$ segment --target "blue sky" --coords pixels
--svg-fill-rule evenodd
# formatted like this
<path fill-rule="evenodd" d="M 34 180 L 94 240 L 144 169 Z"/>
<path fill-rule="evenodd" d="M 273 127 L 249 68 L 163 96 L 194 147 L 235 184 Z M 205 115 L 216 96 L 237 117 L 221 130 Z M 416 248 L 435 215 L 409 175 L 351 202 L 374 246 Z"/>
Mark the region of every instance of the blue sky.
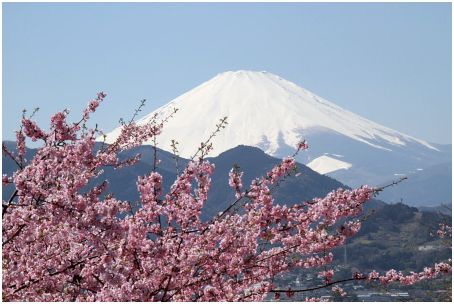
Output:
<path fill-rule="evenodd" d="M 75 116 L 98 91 L 103 90 L 109 94 L 107 101 L 93 119 L 107 132 L 117 126 L 119 117 L 129 118 L 141 98 L 148 98 L 145 113 L 152 110 L 223 71 L 243 69 L 268 71 L 287 79 L 341 106 L 367 118 L 410 135 L 436 143 L 451 143 L 451 4 L 405 4 L 389 3 L 385 4 L 331 3 L 256 4 L 236 3 L 163 4 L 151 3 L 121 4 L 104 3 L 98 4 L 45 4 L 3 3 L 3 138 L 12 139 L 23 109 L 42 108 L 35 118 L 47 127 L 50 114 L 69 107 Z"/>

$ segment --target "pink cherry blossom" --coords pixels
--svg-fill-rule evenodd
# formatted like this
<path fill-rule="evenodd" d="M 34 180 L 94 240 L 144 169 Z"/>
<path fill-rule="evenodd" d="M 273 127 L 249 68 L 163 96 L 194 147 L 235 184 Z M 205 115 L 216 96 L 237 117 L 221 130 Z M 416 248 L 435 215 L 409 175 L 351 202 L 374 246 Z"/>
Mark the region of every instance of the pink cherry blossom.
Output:
<path fill-rule="evenodd" d="M 172 114 L 158 122 L 157 116 L 147 124 L 124 123 L 119 136 L 113 143 L 96 150 L 95 139 L 102 133 L 96 129 L 86 129 L 90 114 L 94 113 L 107 95 L 100 92 L 82 113 L 82 118 L 76 123 L 67 123 L 67 110 L 52 115 L 50 130 L 46 132 L 30 119 L 23 119 L 21 131 L 16 132 L 18 155 L 21 159 L 25 154 L 25 139 L 43 140 L 43 144 L 29 162 L 24 164 L 3 145 L 4 153 L 19 165 L 12 177 L 2 175 L 3 184 L 13 182 L 16 189 L 11 199 L 3 203 L 2 233 L 3 243 L 3 301 L 261 301 L 271 292 L 278 300 L 281 292 L 290 297 L 299 290 L 286 288 L 279 290 L 272 284 L 275 278 L 294 268 L 307 269 L 325 267 L 321 275 L 327 284 L 333 284 L 333 270 L 327 267 L 333 262 L 332 250 L 342 245 L 360 230 L 360 221 L 354 218 L 361 214 L 364 205 L 376 192 L 375 187 L 363 186 L 353 190 L 337 189 L 322 198 L 289 204 L 277 203 L 271 192 L 276 185 L 295 173 L 297 165 L 294 157 L 285 158 L 262 177 L 255 178 L 246 190 L 241 180 L 243 173 L 233 169 L 229 174 L 229 184 L 236 193 L 236 200 L 230 203 L 226 209 L 208 221 L 202 221 L 201 213 L 208 196 L 215 166 L 203 158 L 211 148 L 209 140 L 203 143 L 193 158 L 177 177 L 166 194 L 163 190 L 163 177 L 155 170 L 137 178 L 137 188 L 140 198 L 137 202 L 122 201 L 111 195 L 108 181 L 99 181 L 95 186 L 89 183 L 100 176 L 106 166 L 118 169 L 138 162 L 140 155 L 121 161 L 118 156 L 120 152 L 134 148 L 159 135 Z M 407 284 L 451 273 L 451 261 L 425 268 L 423 272 L 406 274 L 393 270 L 384 273 L 356 274 L 355 280 L 377 281 L 386 284 L 392 282 Z M 297 152 L 309 148 L 304 140 L 296 148 Z M 224 127 L 223 123 L 218 125 L 214 134 Z M 321 301 L 316 298 L 306 298 L 306 301 Z M 344 294 L 339 287 L 332 290 Z"/>
<path fill-rule="evenodd" d="M 332 289 L 332 291 L 335 293 L 341 296 L 342 297 L 346 296 L 347 294 L 342 288 L 336 285 L 336 287 L 335 285 Z"/>
<path fill-rule="evenodd" d="M 437 235 L 441 238 L 445 238 L 446 236 L 451 237 L 452 235 L 452 227 L 446 224 L 446 223 L 442 223 L 439 225 L 439 229 L 437 231 Z"/>
<path fill-rule="evenodd" d="M 11 183 L 11 181 L 9 177 L 5 174 L 2 174 L 2 185 L 5 185 Z"/>

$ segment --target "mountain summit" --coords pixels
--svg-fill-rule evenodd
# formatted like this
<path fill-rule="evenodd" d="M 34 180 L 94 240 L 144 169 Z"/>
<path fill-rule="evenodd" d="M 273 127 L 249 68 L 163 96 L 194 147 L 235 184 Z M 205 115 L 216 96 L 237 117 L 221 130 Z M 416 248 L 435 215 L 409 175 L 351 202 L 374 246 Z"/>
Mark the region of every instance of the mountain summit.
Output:
<path fill-rule="evenodd" d="M 297 159 L 322 173 L 332 173 L 336 171 L 354 171 L 359 168 L 358 159 L 343 145 L 347 145 L 352 149 L 367 151 L 371 154 L 390 154 L 411 148 L 413 154 L 433 155 L 440 151 L 437 146 L 370 121 L 338 106 L 295 84 L 269 72 L 258 72 L 241 70 L 222 73 L 178 97 L 139 120 L 137 124 L 143 124 L 150 120 L 156 112 L 165 117 L 175 106 L 179 110 L 165 126 L 162 134 L 158 139 L 159 147 L 169 151 L 172 138 L 179 142 L 180 155 L 184 157 L 192 156 L 201 142 L 207 139 L 214 129 L 220 118 L 227 116 L 229 125 L 214 138 L 212 156 L 216 156 L 225 151 L 239 145 L 256 146 L 271 156 L 282 157 L 291 154 L 299 141 L 307 138 L 312 149 Z M 107 142 L 112 142 L 119 133 L 120 129 L 116 129 L 107 135 Z M 392 170 L 402 170 L 417 169 L 412 165 L 408 168 L 396 168 Z M 350 184 L 356 183 L 343 179 Z"/>

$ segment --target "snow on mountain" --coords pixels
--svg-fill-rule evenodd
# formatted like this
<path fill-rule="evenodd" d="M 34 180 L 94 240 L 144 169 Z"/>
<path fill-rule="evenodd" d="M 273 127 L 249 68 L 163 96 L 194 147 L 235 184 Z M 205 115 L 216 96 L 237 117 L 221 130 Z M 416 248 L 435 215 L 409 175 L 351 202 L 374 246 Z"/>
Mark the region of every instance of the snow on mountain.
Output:
<path fill-rule="evenodd" d="M 313 160 L 307 164 L 308 167 L 317 172 L 321 174 L 325 174 L 339 170 L 344 169 L 348 169 L 352 167 L 352 164 L 347 162 L 341 161 L 331 157 L 324 155 Z"/>
<path fill-rule="evenodd" d="M 394 173 L 399 170 L 414 170 L 434 163 L 439 155 L 437 146 L 378 124 L 342 108 L 291 82 L 269 72 L 237 71 L 222 73 L 178 97 L 139 120 L 137 124 L 145 124 L 158 112 L 160 117 L 165 117 L 175 106 L 179 110 L 165 126 L 158 140 L 159 147 L 169 151 L 172 138 L 179 142 L 179 154 L 184 157 L 190 157 L 194 154 L 201 142 L 208 138 L 221 118 L 227 115 L 229 125 L 216 136 L 213 141 L 214 150 L 209 155 L 214 156 L 239 145 L 257 146 L 271 156 L 284 157 L 292 153 L 298 142 L 304 138 L 309 139 L 310 149 L 308 154 L 300 156 L 299 161 L 305 163 L 327 154 L 344 156 L 343 161 L 334 162 L 332 157 L 321 158 L 316 162 L 329 161 L 346 170 L 336 170 L 345 175 L 345 171 L 360 170 L 362 172 L 373 170 L 381 171 L 377 179 L 365 179 L 366 182 L 376 182 L 386 178 L 381 175 L 389 173 L 383 168 L 388 166 L 379 163 L 384 159 L 393 161 L 397 166 L 390 166 L 389 171 Z M 350 185 L 361 182 L 364 174 L 357 179 L 353 176 L 342 176 L 340 180 Z M 118 136 L 120 129 L 118 128 L 107 134 L 107 143 L 111 142 Z M 413 159 L 401 161 L 407 156 Z M 406 165 L 398 167 L 399 162 Z"/>
<path fill-rule="evenodd" d="M 436 150 L 433 146 L 426 142 L 393 130 L 363 118 L 332 103 L 276 75 L 266 72 L 238 71 L 222 73 L 168 103 L 139 120 L 137 124 L 145 124 L 157 112 L 164 116 L 174 107 L 179 109 L 177 115 L 167 123 L 159 140 L 164 147 L 169 147 L 171 138 L 181 142 L 181 156 L 190 157 L 201 141 L 207 138 L 221 117 L 227 116 L 230 126 L 215 139 L 213 156 L 241 144 L 246 144 L 263 148 L 269 155 L 275 155 L 282 141 L 289 146 L 296 146 L 304 133 L 310 133 L 311 129 L 325 128 L 380 149 L 389 149 L 376 142 L 378 138 L 392 145 L 402 146 L 409 142 L 416 142 L 429 148 Z M 108 134 L 108 141 L 112 141 L 118 133 L 119 128 Z"/>

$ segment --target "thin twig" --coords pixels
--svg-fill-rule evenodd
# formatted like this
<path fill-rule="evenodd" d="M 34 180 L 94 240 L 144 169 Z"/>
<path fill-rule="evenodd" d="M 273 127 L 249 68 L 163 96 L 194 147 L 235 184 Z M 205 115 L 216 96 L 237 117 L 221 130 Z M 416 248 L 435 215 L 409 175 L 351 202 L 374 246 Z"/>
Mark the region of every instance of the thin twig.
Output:
<path fill-rule="evenodd" d="M 301 289 L 290 289 L 292 290 L 286 289 L 273 289 L 269 291 L 271 292 L 289 292 L 287 291 L 296 292 L 304 292 L 316 290 L 326 288 L 333 285 L 337 284 L 351 281 L 355 281 L 366 280 L 367 278 L 366 276 L 362 276 L 364 277 L 354 278 L 344 279 L 327 283 L 326 284 L 313 287 L 309 288 Z"/>
<path fill-rule="evenodd" d="M 16 232 L 8 239 L 6 240 L 2 243 L 2 247 L 14 239 L 22 230 L 22 229 L 27 225 L 23 224 L 21 225 L 20 225 Z"/>

